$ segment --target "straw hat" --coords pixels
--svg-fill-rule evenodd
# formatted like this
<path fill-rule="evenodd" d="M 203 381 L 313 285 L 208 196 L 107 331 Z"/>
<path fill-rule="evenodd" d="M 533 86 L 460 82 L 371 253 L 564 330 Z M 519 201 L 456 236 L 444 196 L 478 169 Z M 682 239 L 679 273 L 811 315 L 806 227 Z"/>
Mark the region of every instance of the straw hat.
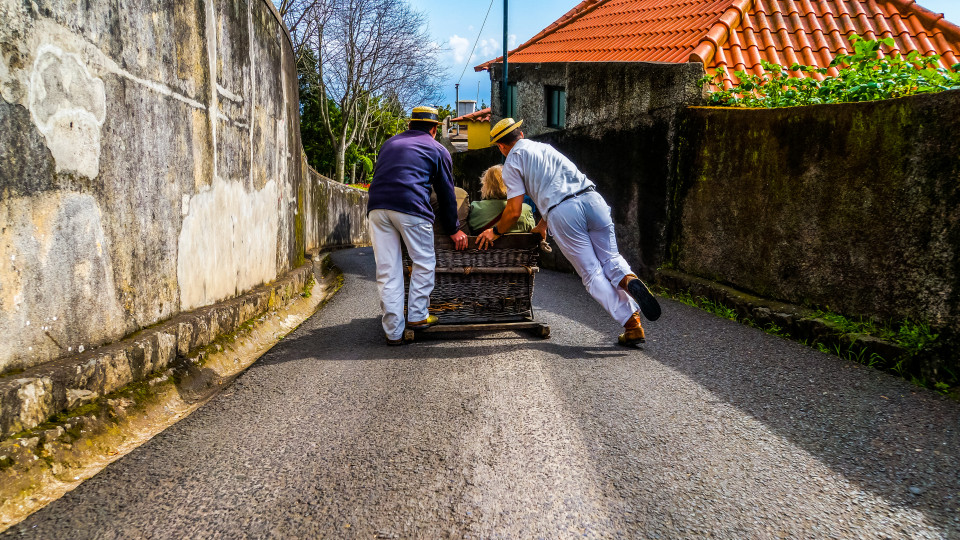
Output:
<path fill-rule="evenodd" d="M 497 123 L 491 130 L 490 134 L 491 140 L 491 144 L 494 143 L 508 133 L 519 127 L 523 122 L 524 120 L 516 121 L 512 118 L 504 118 Z"/>
<path fill-rule="evenodd" d="M 415 121 L 430 122 L 439 124 L 440 122 L 438 111 L 436 108 L 425 106 L 419 106 L 413 109 L 411 117 L 411 121 Z"/>

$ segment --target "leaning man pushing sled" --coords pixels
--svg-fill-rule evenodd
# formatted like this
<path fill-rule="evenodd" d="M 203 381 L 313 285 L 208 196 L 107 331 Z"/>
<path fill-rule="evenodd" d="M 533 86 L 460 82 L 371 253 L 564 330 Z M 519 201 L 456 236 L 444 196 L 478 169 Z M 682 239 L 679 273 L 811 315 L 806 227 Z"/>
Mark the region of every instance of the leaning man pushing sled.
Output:
<path fill-rule="evenodd" d="M 528 193 L 544 216 L 533 231 L 542 234 L 548 228 L 562 252 L 575 268 L 589 293 L 624 329 L 617 341 L 623 345 L 635 345 L 645 341 L 639 313 L 652 321 L 659 318 L 661 309 L 657 301 L 642 281 L 634 274 L 618 251 L 610 208 L 595 189 L 595 185 L 565 156 L 549 145 L 525 139 L 519 128 L 523 122 L 506 117 L 491 128 L 491 140 L 506 158 L 502 172 L 507 191 L 508 202 L 499 222 L 477 236 L 479 249 L 485 249 L 493 244 L 503 231 L 509 230 L 520 216 L 524 195 Z"/>

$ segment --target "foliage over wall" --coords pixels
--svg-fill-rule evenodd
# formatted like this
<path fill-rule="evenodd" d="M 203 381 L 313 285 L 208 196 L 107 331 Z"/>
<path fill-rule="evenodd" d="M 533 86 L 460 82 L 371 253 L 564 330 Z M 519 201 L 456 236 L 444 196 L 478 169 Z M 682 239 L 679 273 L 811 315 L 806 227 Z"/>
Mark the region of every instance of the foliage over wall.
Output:
<path fill-rule="evenodd" d="M 960 64 L 954 65 L 952 71 L 939 67 L 939 55 L 923 56 L 912 50 L 905 58 L 897 52 L 881 55 L 884 45 L 889 49 L 895 44 L 893 38 L 871 41 L 854 34 L 850 39 L 855 53 L 837 55 L 827 69 L 797 64 L 787 67 L 761 60 L 764 73 L 760 75 L 739 71 L 734 72 L 740 83 L 731 88 L 713 92 L 708 98 L 711 105 L 763 108 L 800 106 L 833 103 L 872 101 L 954 89 L 960 89 Z M 715 75 L 704 77 L 700 83 L 712 83 L 721 88 L 724 70 L 721 66 Z M 837 75 L 828 75 L 829 69 L 837 69 Z M 812 74 L 825 77 L 819 82 Z"/>

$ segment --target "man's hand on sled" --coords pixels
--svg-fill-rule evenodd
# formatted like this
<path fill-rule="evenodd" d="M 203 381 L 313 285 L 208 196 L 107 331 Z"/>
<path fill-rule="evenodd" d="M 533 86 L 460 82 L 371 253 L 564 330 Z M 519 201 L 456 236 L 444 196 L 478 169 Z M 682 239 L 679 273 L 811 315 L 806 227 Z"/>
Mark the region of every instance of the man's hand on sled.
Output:
<path fill-rule="evenodd" d="M 542 235 L 542 240 L 546 240 L 547 232 L 547 223 L 546 219 L 541 219 L 539 222 L 530 232 Z"/>
<path fill-rule="evenodd" d="M 454 242 L 456 250 L 463 250 L 467 248 L 468 242 L 468 238 L 466 234 L 462 231 L 458 231 L 454 234 L 450 235 L 450 239 Z"/>
<path fill-rule="evenodd" d="M 479 250 L 484 250 L 493 245 L 493 242 L 497 237 L 492 228 L 488 228 L 482 232 L 477 236 L 477 245 Z"/>

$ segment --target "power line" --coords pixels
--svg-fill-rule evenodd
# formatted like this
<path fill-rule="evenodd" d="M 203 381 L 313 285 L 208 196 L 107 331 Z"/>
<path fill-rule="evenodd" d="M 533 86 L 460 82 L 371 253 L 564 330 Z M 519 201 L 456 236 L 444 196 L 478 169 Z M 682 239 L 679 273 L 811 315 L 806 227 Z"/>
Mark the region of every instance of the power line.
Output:
<path fill-rule="evenodd" d="M 457 84 L 459 85 L 464 75 L 466 70 L 470 63 L 480 38 L 493 4 L 495 0 L 491 0 L 490 4 L 486 13 L 484 20 L 474 44 L 474 45 L 468 57 L 465 65 Z"/>

